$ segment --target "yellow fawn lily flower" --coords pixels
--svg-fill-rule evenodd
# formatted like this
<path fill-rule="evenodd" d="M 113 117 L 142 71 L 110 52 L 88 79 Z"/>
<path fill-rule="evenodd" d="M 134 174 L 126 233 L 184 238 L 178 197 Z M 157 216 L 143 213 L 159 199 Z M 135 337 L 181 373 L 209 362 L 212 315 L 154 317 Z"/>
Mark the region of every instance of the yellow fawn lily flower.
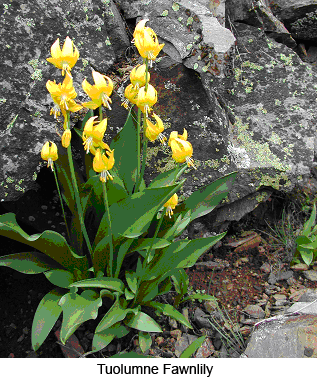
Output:
<path fill-rule="evenodd" d="M 92 100 L 89 102 L 83 103 L 83 106 L 90 109 L 96 109 L 102 105 L 107 108 L 111 110 L 110 103 L 112 103 L 110 96 L 113 90 L 113 83 L 111 79 L 105 75 L 100 74 L 99 72 L 93 71 L 92 74 L 94 81 L 95 85 L 91 85 L 85 78 L 82 84 L 83 89 L 86 93 Z"/>
<path fill-rule="evenodd" d="M 124 93 L 126 99 L 124 101 L 121 105 L 128 109 L 129 102 L 133 103 L 131 104 L 136 104 L 139 90 L 132 85 L 134 84 L 130 84 L 125 88 L 125 92 Z"/>
<path fill-rule="evenodd" d="M 76 98 L 77 94 L 73 86 L 73 82 L 72 77 L 66 76 L 62 84 L 61 83 L 57 84 L 55 80 L 53 81 L 48 80 L 46 84 L 46 88 L 50 93 L 55 105 L 51 110 L 50 114 L 54 113 L 54 117 L 59 116 L 61 111 L 65 117 L 67 111 L 76 112 L 83 108 L 82 106 L 77 104 L 74 100 Z"/>
<path fill-rule="evenodd" d="M 68 148 L 69 144 L 70 146 L 71 137 L 71 133 L 70 129 L 66 129 L 63 133 L 62 138 L 62 145 L 64 148 Z"/>
<path fill-rule="evenodd" d="M 51 57 L 46 60 L 51 63 L 58 68 L 62 70 L 62 76 L 65 72 L 71 76 L 70 72 L 76 63 L 79 57 L 79 52 L 70 38 L 67 36 L 63 45 L 62 51 L 60 47 L 59 37 L 51 47 Z"/>
<path fill-rule="evenodd" d="M 96 152 L 95 148 L 100 147 L 103 149 L 110 149 L 108 145 L 102 141 L 107 127 L 107 118 L 104 119 L 100 122 L 94 120 L 98 117 L 94 116 L 89 118 L 85 125 L 82 137 L 84 141 L 83 144 L 87 154 L 89 151 L 93 154 L 97 153 Z"/>
<path fill-rule="evenodd" d="M 173 214 L 173 209 L 175 209 L 175 208 L 178 203 L 178 197 L 176 193 L 164 204 L 164 207 L 166 207 L 166 215 L 170 217 L 168 218 L 171 218 Z"/>
<path fill-rule="evenodd" d="M 146 85 L 146 65 L 144 64 L 139 66 L 137 66 L 133 68 L 130 74 L 130 80 L 134 88 L 138 89 Z M 147 78 L 147 82 L 149 82 L 150 78 L 150 73 L 148 72 Z"/>
<path fill-rule="evenodd" d="M 114 159 L 114 150 L 106 150 L 106 155 L 105 153 L 101 153 L 100 149 L 98 148 L 95 155 L 93 162 L 93 170 L 96 172 L 101 173 L 100 176 L 100 181 L 105 182 L 108 178 L 112 180 L 113 180 L 113 178 L 109 172 L 109 170 L 111 170 L 114 165 L 115 160 Z"/>
<path fill-rule="evenodd" d="M 162 133 L 164 130 L 164 126 L 162 121 L 157 115 L 153 113 L 153 117 L 154 117 L 156 121 L 156 122 L 155 126 L 149 119 L 146 119 L 145 130 L 145 136 L 152 142 L 159 138 L 160 142 L 164 145 L 167 144 L 164 142 L 168 139 Z"/>
<path fill-rule="evenodd" d="M 52 171 L 54 171 L 53 166 L 53 161 L 55 161 L 59 158 L 58 157 L 57 147 L 55 143 L 50 141 L 47 141 L 43 146 L 41 152 L 41 158 L 46 161 L 48 161 L 48 163 L 47 167 L 51 167 Z M 50 145 L 51 142 L 51 147 Z"/>
<path fill-rule="evenodd" d="M 166 44 L 159 44 L 156 33 L 150 28 L 145 26 L 145 23 L 150 20 L 145 19 L 140 21 L 137 25 L 133 34 L 134 38 L 134 43 L 138 50 L 141 57 L 145 59 L 149 59 L 151 62 L 155 60 L 157 56 L 164 46 Z"/>
<path fill-rule="evenodd" d="M 139 90 L 136 105 L 140 108 L 142 112 L 146 114 L 146 118 L 151 108 L 157 101 L 157 92 L 155 88 L 150 84 L 148 84 L 147 92 L 146 90 L 145 92 L 145 87 L 143 87 Z"/>
<path fill-rule="evenodd" d="M 187 131 L 185 128 L 184 131 L 183 135 L 177 134 L 179 133 L 175 131 L 171 132 L 168 143 L 172 150 L 172 157 L 176 162 L 181 163 L 186 162 L 188 166 L 191 166 L 196 169 L 193 159 L 191 157 L 193 153 L 193 149 L 191 143 L 187 141 Z"/>

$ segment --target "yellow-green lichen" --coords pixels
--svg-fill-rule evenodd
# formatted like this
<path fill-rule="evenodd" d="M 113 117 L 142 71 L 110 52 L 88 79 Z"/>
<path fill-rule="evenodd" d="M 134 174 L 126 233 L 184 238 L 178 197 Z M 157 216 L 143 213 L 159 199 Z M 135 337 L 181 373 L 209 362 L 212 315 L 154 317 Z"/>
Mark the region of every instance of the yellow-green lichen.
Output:
<path fill-rule="evenodd" d="M 265 192 L 264 192 L 260 194 L 257 194 L 256 198 L 257 202 L 261 203 L 266 197 L 268 194 Z"/>

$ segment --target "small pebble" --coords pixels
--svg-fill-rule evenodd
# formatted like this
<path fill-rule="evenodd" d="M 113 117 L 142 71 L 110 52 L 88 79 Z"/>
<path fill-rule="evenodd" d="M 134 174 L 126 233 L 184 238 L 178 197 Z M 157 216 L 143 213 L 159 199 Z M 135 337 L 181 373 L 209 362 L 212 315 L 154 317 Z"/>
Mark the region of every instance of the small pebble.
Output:
<path fill-rule="evenodd" d="M 33 216 L 29 216 L 28 219 L 30 222 L 34 222 L 35 221 L 35 217 Z"/>
<path fill-rule="evenodd" d="M 49 208 L 45 205 L 42 205 L 41 208 L 42 210 L 46 210 Z"/>

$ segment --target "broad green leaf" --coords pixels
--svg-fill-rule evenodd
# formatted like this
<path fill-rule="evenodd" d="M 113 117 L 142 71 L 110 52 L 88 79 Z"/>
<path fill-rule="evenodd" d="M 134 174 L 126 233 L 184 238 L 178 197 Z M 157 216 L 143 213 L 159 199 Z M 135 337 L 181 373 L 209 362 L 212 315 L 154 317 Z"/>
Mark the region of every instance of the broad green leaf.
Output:
<path fill-rule="evenodd" d="M 148 332 L 162 332 L 162 331 L 160 327 L 154 319 L 153 319 L 148 315 L 143 312 L 140 311 L 137 315 L 133 314 L 128 316 L 124 323 L 128 326 L 135 329 Z"/>
<path fill-rule="evenodd" d="M 135 295 L 134 293 L 127 288 L 125 288 L 125 296 L 126 300 L 130 300 L 134 299 Z"/>
<path fill-rule="evenodd" d="M 172 306 L 168 304 L 164 304 L 157 302 L 152 301 L 145 304 L 148 306 L 150 306 L 156 309 L 161 312 L 165 315 L 169 316 L 178 321 L 188 328 L 192 329 L 192 327 L 185 317 Z"/>
<path fill-rule="evenodd" d="M 193 266 L 197 260 L 206 250 L 210 248 L 218 241 L 224 237 L 226 233 L 219 234 L 220 235 L 204 238 L 189 240 L 180 240 L 173 242 L 170 246 L 158 251 L 151 262 L 147 265 L 143 279 L 147 278 L 148 279 L 157 277 L 165 273 L 173 270 L 177 268 L 185 268 Z"/>
<path fill-rule="evenodd" d="M 153 358 L 153 357 L 136 353 L 137 352 L 130 352 L 126 353 L 122 352 L 123 353 L 119 353 L 112 356 L 109 358 L 127 358 L 131 359 L 134 358 L 138 359 L 149 358 Z"/>
<path fill-rule="evenodd" d="M 120 178 L 122 179 L 126 189 L 129 194 L 132 194 L 136 179 L 137 161 L 137 129 L 136 125 L 134 121 L 136 117 L 134 111 L 130 110 L 125 124 L 122 129 L 115 137 L 112 141 L 110 147 L 115 150 L 115 163 L 114 168 L 118 173 Z"/>
<path fill-rule="evenodd" d="M 136 293 L 137 289 L 138 279 L 136 273 L 132 271 L 126 271 L 125 275 L 127 283 L 130 289 L 133 293 Z"/>
<path fill-rule="evenodd" d="M 63 269 L 63 267 L 54 260 L 40 252 L 24 252 L 22 253 L 17 253 L 4 256 L 0 256 L 0 266 L 6 266 L 11 268 L 22 273 L 29 274 L 35 274 L 44 272 L 48 270 L 55 269 Z"/>
<path fill-rule="evenodd" d="M 153 241 L 153 238 L 141 238 L 133 240 L 133 243 L 129 249 L 128 252 L 130 252 L 142 250 L 146 250 L 150 248 Z M 160 238 L 155 238 L 153 244 L 152 249 L 158 249 L 166 247 L 170 245 L 171 244 L 168 240 Z"/>
<path fill-rule="evenodd" d="M 197 218 L 207 214 L 211 212 L 227 195 L 230 191 L 232 187 L 238 173 L 234 172 L 220 178 L 208 185 L 199 189 L 190 195 L 179 207 L 175 209 L 175 213 L 180 212 L 184 213 L 191 209 L 191 214 L 190 219 L 191 221 Z"/>
<path fill-rule="evenodd" d="M 296 242 L 298 246 L 308 244 L 312 243 L 311 242 L 311 241 L 308 237 L 304 235 L 301 235 L 297 237 Z"/>
<path fill-rule="evenodd" d="M 311 242 L 308 244 L 301 244 L 301 247 L 309 249 L 314 250 L 317 248 L 317 240 L 315 236 L 314 236 L 310 238 Z"/>
<path fill-rule="evenodd" d="M 184 181 L 181 182 L 181 183 L 163 188 L 145 189 L 144 192 L 139 192 L 111 206 L 110 211 L 112 226 L 112 232 L 116 238 L 121 235 L 132 238 L 137 237 L 146 232 L 152 220 L 158 211 L 166 202 L 182 185 Z"/>
<path fill-rule="evenodd" d="M 74 276 L 71 272 L 65 270 L 55 269 L 57 270 L 53 270 L 44 272 L 44 274 L 49 281 L 54 285 L 63 288 L 67 288 L 76 280 Z"/>
<path fill-rule="evenodd" d="M 102 299 L 100 298 L 93 300 L 88 300 L 81 296 L 77 294 L 72 294 L 68 293 L 60 299 L 59 304 L 63 311 L 63 319 L 60 336 L 60 340 L 64 345 L 67 340 L 75 331 L 82 323 L 91 319 L 96 319 L 98 314 L 98 310 L 102 303 Z"/>
<path fill-rule="evenodd" d="M 175 168 L 159 174 L 156 178 L 152 180 L 153 181 L 149 184 L 148 188 L 153 188 L 164 187 L 173 184 L 183 173 L 186 169 L 187 168 L 187 164 L 185 164 L 180 167 Z"/>
<path fill-rule="evenodd" d="M 180 356 L 180 358 L 190 358 L 195 352 L 197 350 L 201 347 L 205 340 L 207 336 L 203 336 L 198 338 L 193 342 L 184 350 Z"/>
<path fill-rule="evenodd" d="M 35 352 L 40 347 L 48 335 L 55 324 L 61 313 L 62 309 L 58 304 L 61 298 L 66 292 L 66 291 L 56 288 L 58 289 L 54 289 L 45 295 L 40 302 L 35 313 L 32 326 L 32 337 L 31 335 L 32 346 Z"/>
<path fill-rule="evenodd" d="M 88 266 L 86 257 L 82 257 L 77 255 L 73 252 L 63 236 L 54 231 L 45 231 L 40 234 L 29 235 L 24 232 L 17 223 L 14 213 L 9 213 L 0 216 L 0 235 L 4 236 L 28 245 L 40 251 L 51 258 L 56 261 L 65 268 L 71 271 L 76 267 L 82 271 L 88 270 Z"/>
<path fill-rule="evenodd" d="M 182 218 L 182 214 L 178 216 L 176 221 L 174 224 L 167 232 L 164 236 L 164 239 L 172 239 L 180 234 L 187 226 L 190 222 L 191 220 L 190 214 L 191 216 L 191 210 L 189 210 Z"/>
<path fill-rule="evenodd" d="M 112 239 L 112 235 L 107 233 L 104 237 L 98 244 L 94 249 L 92 257 L 93 265 L 95 270 L 98 271 L 103 271 L 108 264 L 109 263 L 110 243 L 110 239 Z"/>
<path fill-rule="evenodd" d="M 116 239 L 121 236 L 132 238 L 140 236 L 146 231 L 155 215 L 164 204 L 182 185 L 184 181 L 175 185 L 162 188 L 146 189 L 142 192 L 136 193 L 110 206 L 111 230 L 115 240 Z M 105 214 L 101 221 L 95 240 L 94 245 L 98 244 L 108 231 L 107 221 L 107 217 Z"/>
<path fill-rule="evenodd" d="M 134 239 L 125 239 L 125 242 L 123 239 L 120 243 L 118 248 L 118 246 L 115 247 L 116 253 L 113 264 L 114 264 L 114 273 L 115 273 L 114 277 L 117 278 L 118 278 L 121 268 L 124 258 L 128 251 L 131 244 L 132 244 L 133 240 Z"/>
<path fill-rule="evenodd" d="M 130 330 L 120 322 L 119 322 L 104 330 L 98 333 L 95 333 L 94 336 L 92 344 L 93 352 L 95 352 L 100 350 L 107 346 L 114 338 L 121 338 L 128 334 Z"/>
<path fill-rule="evenodd" d="M 120 299 L 117 295 L 116 300 L 112 306 L 105 315 L 97 326 L 95 331 L 98 333 L 121 321 L 125 318 L 129 310 L 130 309 L 126 309 L 127 303 L 128 302 L 124 299 Z"/>
<path fill-rule="evenodd" d="M 309 266 L 312 262 L 313 258 L 313 252 L 309 249 L 303 248 L 300 246 L 297 248 L 300 253 L 301 256 L 305 264 Z"/>
<path fill-rule="evenodd" d="M 163 280 L 163 281 L 159 283 L 158 288 L 158 295 L 165 294 L 169 292 L 171 290 L 172 286 L 171 281 L 169 276 Z"/>
<path fill-rule="evenodd" d="M 111 289 L 117 291 L 121 294 L 124 292 L 124 284 L 121 280 L 112 278 L 110 277 L 100 277 L 98 278 L 88 279 L 80 281 L 75 282 L 70 285 L 72 287 L 77 287 L 102 288 Z"/>
<path fill-rule="evenodd" d="M 151 335 L 147 332 L 139 331 L 138 333 L 139 339 L 139 343 L 141 350 L 143 353 L 151 347 L 152 343 L 152 339 Z"/>

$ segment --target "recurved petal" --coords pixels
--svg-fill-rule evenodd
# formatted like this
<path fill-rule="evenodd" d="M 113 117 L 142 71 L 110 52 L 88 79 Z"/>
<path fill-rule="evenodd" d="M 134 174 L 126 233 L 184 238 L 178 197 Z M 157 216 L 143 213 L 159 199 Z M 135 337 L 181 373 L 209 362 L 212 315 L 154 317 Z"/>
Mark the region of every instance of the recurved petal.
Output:
<path fill-rule="evenodd" d="M 60 42 L 58 37 L 57 39 L 53 44 L 51 47 L 51 56 L 56 59 L 60 58 L 60 57 L 62 53 L 60 47 Z"/>
<path fill-rule="evenodd" d="M 93 101 L 85 102 L 81 105 L 84 105 L 82 106 L 89 109 L 93 109 L 93 110 L 97 108 L 102 104 L 101 99 L 100 101 L 96 100 L 97 101 L 91 100 Z"/>
<path fill-rule="evenodd" d="M 73 56 L 73 43 L 71 39 L 67 36 L 64 42 L 62 50 L 62 54 L 63 58 L 65 58 Z"/>
<path fill-rule="evenodd" d="M 84 133 L 87 135 L 91 135 L 93 133 L 94 127 L 94 120 L 99 116 L 92 116 L 94 117 L 90 117 L 87 121 L 84 128 Z"/>
<path fill-rule="evenodd" d="M 96 172 L 103 172 L 101 171 L 105 170 L 104 163 L 102 159 L 102 156 L 99 148 L 98 150 L 97 148 L 95 156 L 93 160 L 93 170 Z"/>
<path fill-rule="evenodd" d="M 48 160 L 49 152 L 49 141 L 47 141 L 43 146 L 41 152 L 41 157 L 42 159 L 47 161 Z"/>
<path fill-rule="evenodd" d="M 93 137 L 97 139 L 98 140 L 102 140 L 107 127 L 107 117 L 100 122 L 100 123 L 95 126 L 93 134 Z"/>

